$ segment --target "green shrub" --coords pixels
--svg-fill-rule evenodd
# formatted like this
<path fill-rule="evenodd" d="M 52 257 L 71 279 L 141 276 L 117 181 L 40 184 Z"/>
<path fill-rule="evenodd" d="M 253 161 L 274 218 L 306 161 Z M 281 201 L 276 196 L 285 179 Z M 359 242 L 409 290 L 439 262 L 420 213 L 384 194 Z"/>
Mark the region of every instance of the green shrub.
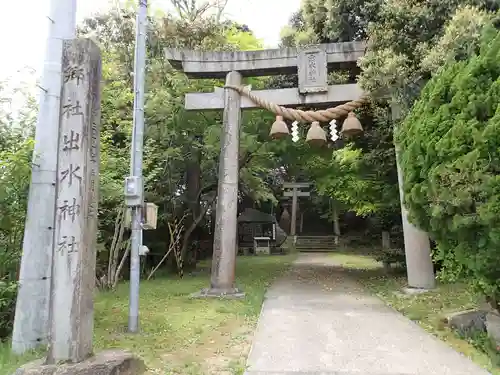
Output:
<path fill-rule="evenodd" d="M 31 157 L 33 146 L 32 140 L 18 141 L 10 146 L 3 149 L 0 144 L 0 340 L 5 339 L 11 333 L 17 290 L 17 277 L 21 255 L 27 201 L 30 177 Z M 0 132 L 0 140 L 10 139 Z"/>
<path fill-rule="evenodd" d="M 7 281 L 0 281 L 0 340 L 7 338 L 11 333 L 15 310 L 17 291 L 17 282 Z"/>
<path fill-rule="evenodd" d="M 405 253 L 402 248 L 389 248 L 387 249 L 381 249 L 379 254 L 375 255 L 375 260 L 384 263 L 397 265 L 406 268 L 406 264 Z"/>
<path fill-rule="evenodd" d="M 401 165 L 405 180 L 405 197 L 411 220 L 430 233 L 437 244 L 434 257 L 442 264 L 441 277 L 450 280 L 467 277 L 476 288 L 494 301 L 500 300 L 500 80 L 500 32 L 490 27 L 484 35 L 480 53 L 466 61 L 452 64 L 446 67 L 427 84 L 420 98 L 396 134 L 397 142 L 400 147 Z"/>

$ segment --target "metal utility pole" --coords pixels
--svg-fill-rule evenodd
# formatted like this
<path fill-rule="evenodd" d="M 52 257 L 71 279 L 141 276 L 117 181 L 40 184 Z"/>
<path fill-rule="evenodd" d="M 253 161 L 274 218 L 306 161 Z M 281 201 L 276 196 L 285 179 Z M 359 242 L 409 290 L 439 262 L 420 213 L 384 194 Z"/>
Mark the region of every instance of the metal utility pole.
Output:
<path fill-rule="evenodd" d="M 128 330 L 132 333 L 138 332 L 139 322 L 139 296 L 140 274 L 140 250 L 142 246 L 142 212 L 144 200 L 142 171 L 143 167 L 144 112 L 145 92 L 146 44 L 147 22 L 147 0 L 139 0 L 139 6 L 137 15 L 136 30 L 135 62 L 134 67 L 134 91 L 135 95 L 134 102 L 133 128 L 132 141 L 130 177 L 126 181 L 125 193 L 127 206 L 131 207 L 132 211 L 131 224 L 131 250 L 130 273 L 130 289 L 129 312 Z"/>
<path fill-rule="evenodd" d="M 40 87 L 42 91 L 39 101 L 39 110 L 36 128 L 34 155 L 29 195 L 19 279 L 19 284 L 12 340 L 12 350 L 19 355 L 48 342 L 48 328 L 53 236 L 55 217 L 55 191 L 59 119 L 60 115 L 60 97 L 62 78 L 62 56 L 63 40 L 76 38 L 76 0 L 51 0 L 48 32 L 43 73 Z"/>

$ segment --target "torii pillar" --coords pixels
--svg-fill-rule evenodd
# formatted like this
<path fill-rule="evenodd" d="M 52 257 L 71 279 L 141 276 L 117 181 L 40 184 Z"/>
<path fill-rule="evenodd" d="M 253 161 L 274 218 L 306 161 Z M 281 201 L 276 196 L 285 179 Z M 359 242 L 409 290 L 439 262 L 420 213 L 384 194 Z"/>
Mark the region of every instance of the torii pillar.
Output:
<path fill-rule="evenodd" d="M 256 51 L 216 52 L 184 51 L 166 49 L 166 56 L 173 67 L 184 72 L 189 78 L 218 79 L 226 79 L 226 85 L 240 86 L 244 77 L 252 77 L 299 73 L 299 88 L 252 91 L 258 96 L 278 105 L 291 107 L 307 105 L 335 106 L 361 98 L 364 92 L 355 84 L 336 85 L 328 86 L 327 82 L 328 70 L 338 68 L 356 68 L 357 60 L 363 56 L 366 45 L 363 41 L 318 45 L 299 50 L 294 48 Z M 216 219 L 210 288 L 201 293 L 205 296 L 238 296 L 243 294 L 234 286 L 237 238 L 237 205 L 239 170 L 239 137 L 241 121 L 241 109 L 257 108 L 250 99 L 229 88 L 215 88 L 214 93 L 190 93 L 185 96 L 185 108 L 189 110 L 224 110 L 224 129 L 221 141 Z"/>
<path fill-rule="evenodd" d="M 408 211 L 406 208 L 404 200 L 403 177 L 399 159 L 399 146 L 395 144 L 396 159 L 398 179 L 398 183 L 401 206 L 401 213 L 404 238 L 405 258 L 406 258 L 408 286 L 413 289 L 426 290 L 434 289 L 436 285 L 431 253 L 430 242 L 428 234 L 411 223 L 408 218 Z M 400 120 L 400 107 L 394 101 L 391 104 L 391 113 L 394 124 Z"/>

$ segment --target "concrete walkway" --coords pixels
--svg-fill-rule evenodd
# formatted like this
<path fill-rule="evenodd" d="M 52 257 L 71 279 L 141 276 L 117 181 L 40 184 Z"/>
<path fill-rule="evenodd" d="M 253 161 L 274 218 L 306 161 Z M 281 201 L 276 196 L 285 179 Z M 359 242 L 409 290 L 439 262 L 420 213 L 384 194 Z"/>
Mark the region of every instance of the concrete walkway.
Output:
<path fill-rule="evenodd" d="M 400 314 L 389 308 L 379 299 L 370 295 L 355 281 L 355 277 L 347 271 L 335 266 L 332 259 L 325 255 L 305 254 L 300 256 L 291 272 L 274 284 L 268 291 L 247 363 L 247 375 L 297 375 L 301 374 L 330 375 L 485 375 L 489 374 Z"/>

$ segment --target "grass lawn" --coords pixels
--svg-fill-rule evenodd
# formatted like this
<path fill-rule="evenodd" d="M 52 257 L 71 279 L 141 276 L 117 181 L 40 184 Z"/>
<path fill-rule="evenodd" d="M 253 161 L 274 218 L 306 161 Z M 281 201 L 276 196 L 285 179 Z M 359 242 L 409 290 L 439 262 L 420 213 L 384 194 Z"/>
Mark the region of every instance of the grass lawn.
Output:
<path fill-rule="evenodd" d="M 101 293 L 96 297 L 95 310 L 95 351 L 114 348 L 128 349 L 141 356 L 149 368 L 148 374 L 218 375 L 243 374 L 247 355 L 251 344 L 252 335 L 259 315 L 265 292 L 271 281 L 288 269 L 295 255 L 264 257 L 238 257 L 236 274 L 238 287 L 242 288 L 247 296 L 241 300 L 191 299 L 189 295 L 209 285 L 209 263 L 200 264 L 201 270 L 194 275 L 186 275 L 182 281 L 176 277 L 157 279 L 141 283 L 140 317 L 141 334 L 131 335 L 126 333 L 128 310 L 128 284 L 123 284 L 114 292 Z M 8 345 L 0 346 L 0 375 L 12 373 L 19 365 L 37 356 L 36 354 L 21 358 L 9 355 Z"/>
<path fill-rule="evenodd" d="M 436 290 L 425 294 L 409 296 L 400 292 L 406 284 L 406 276 L 389 276 L 385 275 L 381 264 L 373 259 L 368 252 L 358 251 L 353 253 L 346 249 L 345 253 L 336 253 L 332 255 L 342 266 L 350 270 L 361 283 L 389 305 L 420 325 L 426 330 L 444 341 L 456 350 L 463 353 L 481 366 L 487 369 L 494 375 L 500 375 L 500 368 L 482 351 L 476 348 L 473 343 L 460 338 L 443 323 L 443 318 L 452 312 L 461 311 L 477 307 L 477 297 L 463 284 L 439 284 Z"/>

